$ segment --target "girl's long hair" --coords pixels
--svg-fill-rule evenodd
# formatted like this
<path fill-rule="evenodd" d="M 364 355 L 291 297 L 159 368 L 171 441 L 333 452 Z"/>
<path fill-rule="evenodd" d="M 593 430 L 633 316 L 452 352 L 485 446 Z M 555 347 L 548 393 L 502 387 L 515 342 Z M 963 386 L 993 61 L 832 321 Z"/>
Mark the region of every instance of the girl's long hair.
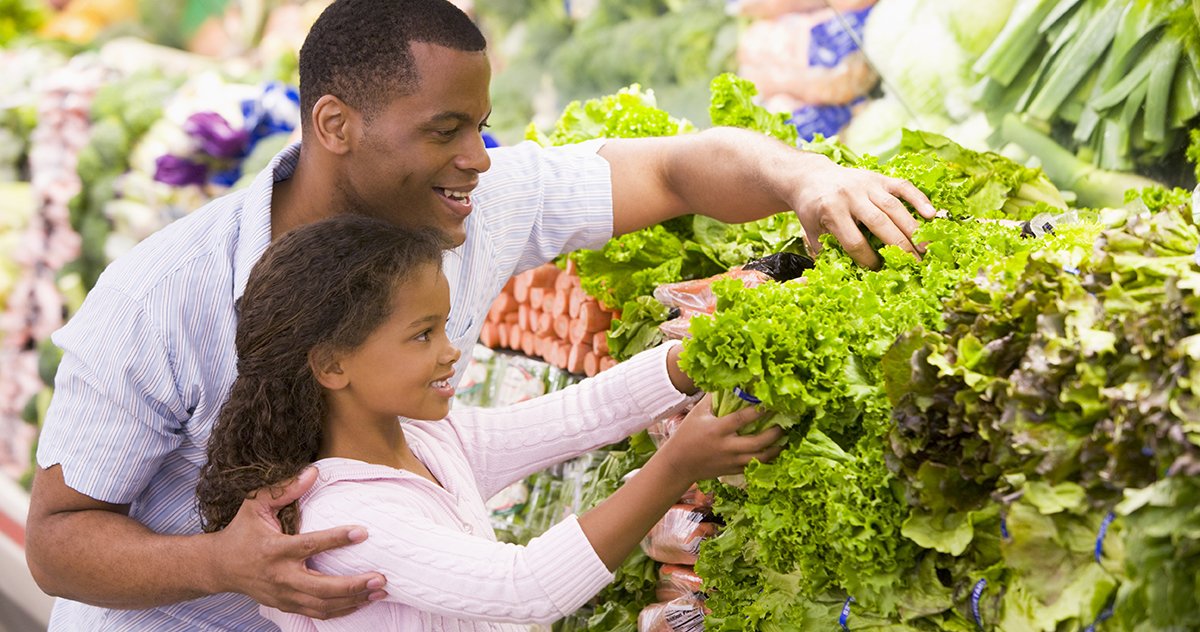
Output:
<path fill-rule="evenodd" d="M 274 242 L 253 269 L 237 307 L 239 320 L 236 328 L 237 376 L 207 443 L 207 464 L 202 468 L 197 489 L 198 506 L 204 532 L 218 531 L 231 522 L 244 500 L 259 490 L 284 484 L 317 459 L 326 407 L 322 390 L 309 363 L 330 352 L 355 350 L 391 313 L 395 291 L 413 274 L 429 265 L 440 266 L 445 239 L 437 231 L 404 229 L 380 220 L 356 215 L 344 215 L 299 227 Z M 278 512 L 284 533 L 297 533 L 298 517 L 296 502 Z"/>

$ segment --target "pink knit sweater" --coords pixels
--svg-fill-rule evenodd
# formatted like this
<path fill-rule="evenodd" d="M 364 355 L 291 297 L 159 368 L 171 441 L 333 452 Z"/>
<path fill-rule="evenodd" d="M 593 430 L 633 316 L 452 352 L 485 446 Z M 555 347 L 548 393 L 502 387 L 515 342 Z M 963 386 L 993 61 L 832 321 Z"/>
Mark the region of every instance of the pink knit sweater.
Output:
<path fill-rule="evenodd" d="M 344 458 L 319 460 L 319 480 L 301 500 L 301 532 L 349 524 L 365 525 L 370 535 L 365 542 L 318 555 L 308 565 L 322 573 L 345 575 L 377 570 L 387 576 L 387 598 L 341 618 L 322 622 L 264 607 L 260 611 L 286 631 L 506 631 L 528 629 L 520 624 L 551 622 L 573 612 L 614 579 L 585 537 L 575 516 L 568 517 L 525 546 L 497 543 L 483 501 L 512 483 L 553 464 L 622 439 L 682 405 L 687 398 L 673 388 L 665 367 L 668 344 L 644 353 L 595 378 L 543 397 L 500 409 L 455 408 L 446 420 L 433 422 L 405 421 L 405 436 L 413 451 L 444 487 L 406 471 Z"/>

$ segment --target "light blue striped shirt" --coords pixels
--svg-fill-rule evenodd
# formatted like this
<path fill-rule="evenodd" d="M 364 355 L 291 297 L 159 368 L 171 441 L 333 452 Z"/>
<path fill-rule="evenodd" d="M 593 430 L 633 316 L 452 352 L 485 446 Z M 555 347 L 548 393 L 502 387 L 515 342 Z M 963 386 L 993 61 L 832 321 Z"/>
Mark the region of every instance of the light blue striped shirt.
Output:
<path fill-rule="evenodd" d="M 56 389 L 39 442 L 37 458 L 40 467 L 61 464 L 66 483 L 75 490 L 105 502 L 131 505 L 129 515 L 160 534 L 193 534 L 201 531 L 194 493 L 212 425 L 236 375 L 234 302 L 243 291 L 251 269 L 269 245 L 272 183 L 291 177 L 299 156 L 299 144 L 283 150 L 247 189 L 222 197 L 156 233 L 107 268 L 77 314 L 52 339 L 65 353 L 56 378 Z M 476 209 L 467 220 L 465 245 L 446 254 L 444 269 L 450 283 L 452 304 L 448 335 L 464 352 L 455 375 L 461 377 L 490 305 L 510 276 L 580 247 L 597 247 L 612 235 L 611 181 L 608 163 L 598 155 L 599 141 L 553 150 L 543 150 L 531 143 L 491 151 L 493 165 L 472 196 Z M 228 593 L 144 611 L 111 610 L 60 599 L 53 610 L 50 630 L 126 631 L 275 630 L 275 626 L 259 616 L 256 605 L 246 596 Z"/>

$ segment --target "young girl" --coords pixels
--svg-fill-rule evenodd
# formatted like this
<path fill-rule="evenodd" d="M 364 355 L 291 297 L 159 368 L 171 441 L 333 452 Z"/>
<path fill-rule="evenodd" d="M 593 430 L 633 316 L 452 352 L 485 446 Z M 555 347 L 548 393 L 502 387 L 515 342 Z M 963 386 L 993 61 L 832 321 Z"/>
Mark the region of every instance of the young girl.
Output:
<path fill-rule="evenodd" d="M 285 630 L 517 630 L 516 624 L 554 621 L 576 610 L 613 579 L 613 572 L 664 513 L 695 481 L 740 471 L 752 459 L 769 460 L 778 454 L 779 429 L 752 436 L 739 436 L 736 430 L 758 416 L 751 408 L 717 419 L 704 399 L 639 473 L 589 513 L 565 519 L 525 546 L 497 543 L 483 501 L 511 483 L 548 466 L 628 436 L 684 404 L 696 386 L 677 368 L 678 342 L 648 351 L 593 379 L 538 399 L 501 409 L 451 408 L 453 365 L 460 355 L 445 335 L 450 290 L 440 268 L 442 246 L 436 233 L 409 231 L 365 217 L 344 216 L 301 227 L 273 243 L 252 272 L 241 301 L 236 339 L 239 374 L 212 434 L 197 494 L 206 531 L 222 529 L 252 490 L 285 483 L 315 461 L 320 477 L 308 493 L 278 516 L 287 533 L 314 531 L 351 522 L 367 527 L 365 542 L 316 555 L 309 566 L 322 573 L 343 575 L 378 570 L 388 579 L 386 597 L 346 616 L 322 621 L 265 608 L 261 612 Z"/>

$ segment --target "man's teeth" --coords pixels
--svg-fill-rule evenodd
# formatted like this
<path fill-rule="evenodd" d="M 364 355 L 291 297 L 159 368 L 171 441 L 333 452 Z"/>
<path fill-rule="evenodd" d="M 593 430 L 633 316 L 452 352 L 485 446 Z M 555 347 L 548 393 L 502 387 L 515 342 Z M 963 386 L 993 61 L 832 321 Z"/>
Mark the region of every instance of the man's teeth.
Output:
<path fill-rule="evenodd" d="M 443 192 L 446 197 L 462 202 L 469 202 L 470 198 L 470 192 L 464 192 L 454 191 L 443 189 Z"/>

